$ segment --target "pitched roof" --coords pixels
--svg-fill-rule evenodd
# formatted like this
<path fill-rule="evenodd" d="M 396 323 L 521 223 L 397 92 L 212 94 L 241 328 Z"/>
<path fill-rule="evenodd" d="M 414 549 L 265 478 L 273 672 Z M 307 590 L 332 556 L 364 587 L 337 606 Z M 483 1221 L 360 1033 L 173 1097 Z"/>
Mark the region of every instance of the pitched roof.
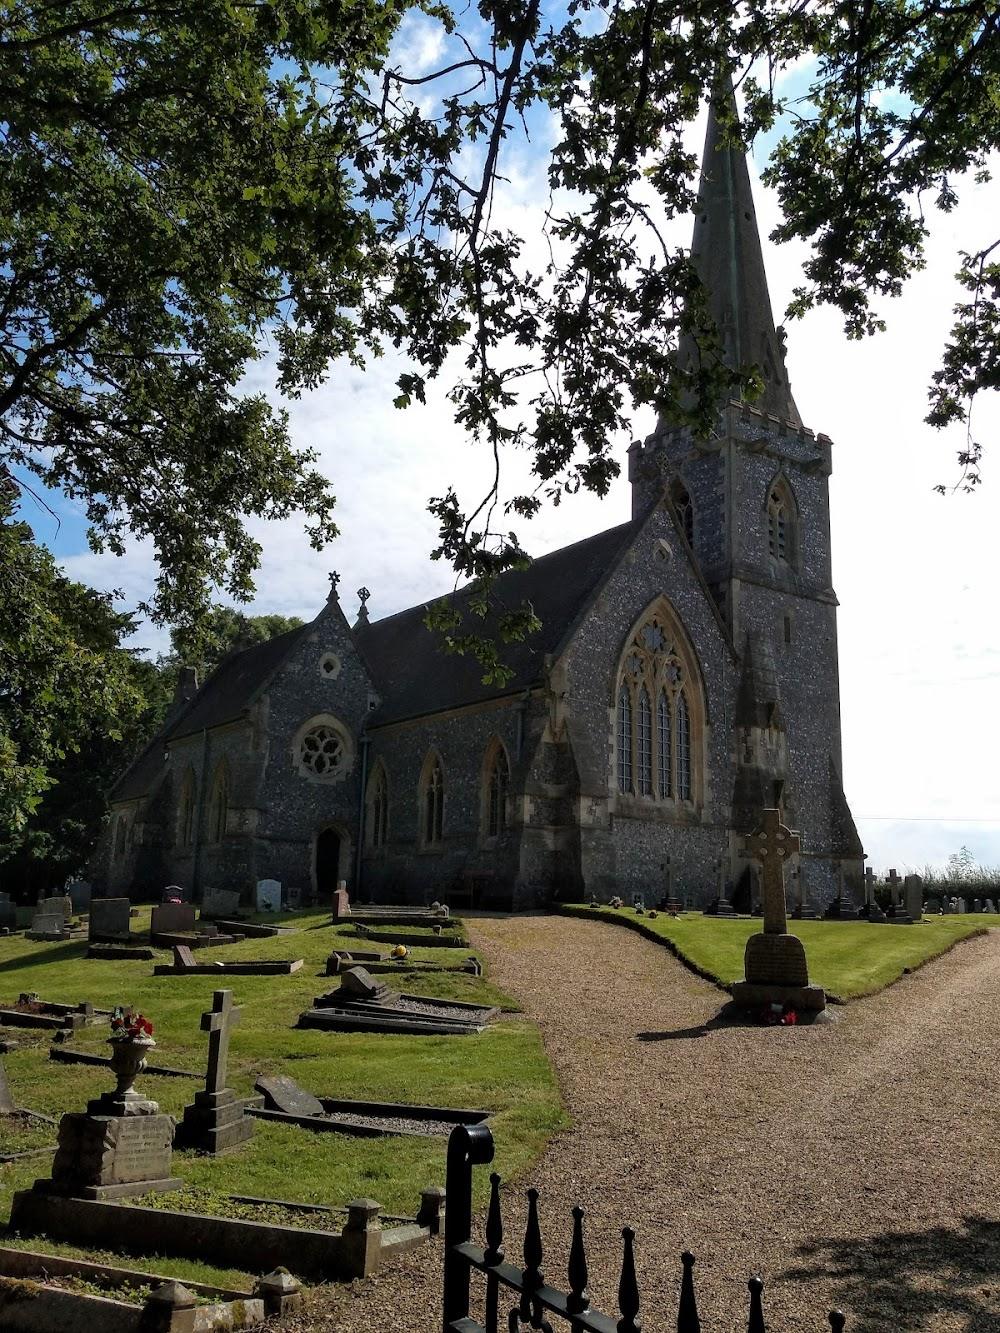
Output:
<path fill-rule="evenodd" d="M 221 662 L 189 705 L 168 730 L 167 737 L 172 739 L 238 719 L 277 669 L 300 637 L 310 626 L 304 624 L 248 649 L 232 653 Z"/>
<path fill-rule="evenodd" d="M 527 570 L 507 572 L 497 580 L 494 604 L 502 611 L 530 602 L 543 627 L 524 641 L 501 645 L 501 660 L 515 671 L 504 688 L 482 684 L 483 668 L 474 657 L 439 652 L 440 636 L 427 630 L 423 621 L 429 602 L 355 629 L 355 636 L 375 677 L 384 702 L 374 720 L 375 726 L 519 692 L 540 681 L 545 654 L 557 654 L 579 617 L 643 521 L 641 517 L 536 559 Z M 468 611 L 470 591 L 468 585 L 454 593 L 455 608 L 463 614 L 462 632 L 496 633 L 497 615 L 493 611 L 482 621 Z"/>
<path fill-rule="evenodd" d="M 725 102 L 735 116 L 736 106 L 731 82 L 717 89 L 710 104 L 691 251 L 700 277 L 710 294 L 710 311 L 724 342 L 726 364 L 734 368 L 745 362 L 761 366 L 765 389 L 753 405 L 765 413 L 772 413 L 799 427 L 802 423 L 790 389 L 782 344 L 775 329 L 745 153 L 725 142 L 715 106 Z M 677 358 L 682 365 L 696 359 L 698 352 L 691 339 L 683 339 Z"/>

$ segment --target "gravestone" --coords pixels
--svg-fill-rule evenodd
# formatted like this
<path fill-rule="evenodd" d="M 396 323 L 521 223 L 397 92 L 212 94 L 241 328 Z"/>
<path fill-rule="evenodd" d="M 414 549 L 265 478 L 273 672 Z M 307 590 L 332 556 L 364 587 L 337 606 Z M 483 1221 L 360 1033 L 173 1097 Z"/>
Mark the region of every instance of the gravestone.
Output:
<path fill-rule="evenodd" d="M 73 907 L 71 898 L 67 894 L 38 899 L 36 912 L 47 914 L 61 914 L 66 921 L 73 915 Z"/>
<path fill-rule="evenodd" d="M 188 945 L 178 945 L 173 947 L 174 967 L 179 970 L 183 970 L 197 966 L 192 950 Z"/>
<path fill-rule="evenodd" d="M 760 862 L 763 911 L 763 931 L 748 938 L 745 953 L 745 981 L 733 985 L 733 997 L 737 1004 L 754 1007 L 776 1003 L 810 1011 L 825 1009 L 825 993 L 821 987 L 810 985 L 804 947 L 796 936 L 788 934 L 784 885 L 784 863 L 800 850 L 799 836 L 780 823 L 779 810 L 771 808 L 764 811 L 762 828 L 744 839 L 745 854 Z"/>
<path fill-rule="evenodd" d="M 957 909 L 959 914 L 967 914 L 967 905 L 965 897 L 959 897 Z"/>
<path fill-rule="evenodd" d="M 195 906 L 188 903 L 179 902 L 175 903 L 165 903 L 152 907 L 150 932 L 151 938 L 161 935 L 188 933 L 195 931 L 197 915 Z"/>
<path fill-rule="evenodd" d="M 981 912 L 982 908 L 981 900 L 977 898 L 973 900 L 973 912 L 977 914 Z"/>
<path fill-rule="evenodd" d="M 30 928 L 26 933 L 26 938 L 30 940 L 57 941 L 68 937 L 65 917 L 61 911 L 51 912 L 36 911 Z"/>
<path fill-rule="evenodd" d="M 891 868 L 888 874 L 888 880 L 891 901 L 887 916 L 888 920 L 896 924 L 910 924 L 919 919 L 919 911 L 916 918 L 908 912 L 900 897 L 900 890 L 902 883 L 895 868 Z"/>
<path fill-rule="evenodd" d="M 290 910 L 298 910 L 302 907 L 304 898 L 304 892 L 300 887 L 290 886 L 284 890 L 285 907 Z"/>
<path fill-rule="evenodd" d="M 34 1190 L 43 1194 L 100 1199 L 116 1199 L 150 1192 L 178 1188 L 181 1182 L 170 1177 L 174 1123 L 172 1116 L 160 1113 L 158 1105 L 135 1090 L 133 1082 L 144 1066 L 146 1056 L 156 1044 L 149 1036 L 136 1039 L 111 1038 L 112 1066 L 118 1081 L 116 1089 L 89 1101 L 86 1113 L 67 1113 L 60 1120 L 57 1149 L 50 1179 L 36 1181 Z"/>
<path fill-rule="evenodd" d="M 161 903 L 180 902 L 188 902 L 191 896 L 185 887 L 177 885 L 170 885 L 165 887 L 161 895 Z"/>
<path fill-rule="evenodd" d="M 242 1011 L 232 1005 L 232 991 L 216 990 L 213 996 L 213 1008 L 202 1015 L 201 1028 L 209 1033 L 209 1056 L 205 1090 L 195 1094 L 195 1100 L 185 1108 L 183 1119 L 177 1130 L 177 1142 L 181 1146 L 214 1155 L 220 1155 L 236 1148 L 253 1136 L 253 1122 L 246 1114 L 246 1102 L 226 1086 L 229 1041 L 232 1029 L 239 1025 Z"/>
<path fill-rule="evenodd" d="M 88 937 L 91 942 L 113 942 L 121 940 L 128 940 L 131 906 L 129 898 L 100 898 L 92 900 L 89 920 Z"/>
<path fill-rule="evenodd" d="M 334 920 L 338 920 L 346 918 L 351 915 L 351 911 L 348 892 L 345 887 L 339 885 L 333 895 L 332 910 L 332 915 Z"/>
<path fill-rule="evenodd" d="M 9 1084 L 3 1064 L 2 1057 L 0 1057 L 0 1115 L 13 1113 L 16 1109 L 10 1089 Z"/>
<path fill-rule="evenodd" d="M 92 895 L 92 885 L 87 880 L 74 880 L 67 885 L 67 894 L 70 900 L 74 915 L 89 911 Z"/>
<path fill-rule="evenodd" d="M 256 1081 L 256 1089 L 263 1093 L 269 1107 L 291 1115 L 304 1116 L 321 1115 L 325 1113 L 322 1102 L 286 1075 L 260 1076 Z"/>
<path fill-rule="evenodd" d="M 256 910 L 261 911 L 281 912 L 281 882 L 270 878 L 257 881 L 256 892 Z"/>
<path fill-rule="evenodd" d="M 791 873 L 796 882 L 796 904 L 792 912 L 793 919 L 802 919 L 815 920 L 818 915 L 815 907 L 809 899 L 806 890 L 806 878 L 803 866 L 798 866 Z"/>
<path fill-rule="evenodd" d="M 205 889 L 201 910 L 202 918 L 219 918 L 224 919 L 232 916 L 238 909 L 240 905 L 240 893 L 235 890 L 216 889 L 210 887 Z"/>
<path fill-rule="evenodd" d="M 904 892 L 904 906 L 906 912 L 914 922 L 919 922 L 923 914 L 923 880 L 919 874 L 910 874 L 905 877 L 903 882 Z"/>
<path fill-rule="evenodd" d="M 989 914 L 995 914 L 996 910 L 993 900 L 987 897 L 984 908 L 985 912 Z"/>
<path fill-rule="evenodd" d="M 7 930 L 12 932 L 16 930 L 16 922 L 17 910 L 15 904 L 8 899 L 0 900 L 0 930 Z"/>

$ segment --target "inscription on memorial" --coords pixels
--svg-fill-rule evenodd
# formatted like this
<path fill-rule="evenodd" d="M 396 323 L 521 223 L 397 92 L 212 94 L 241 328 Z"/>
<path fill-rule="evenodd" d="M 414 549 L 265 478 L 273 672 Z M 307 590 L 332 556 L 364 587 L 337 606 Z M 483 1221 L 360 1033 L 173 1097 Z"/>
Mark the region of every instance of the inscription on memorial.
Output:
<path fill-rule="evenodd" d="M 808 971 L 804 947 L 799 939 L 792 935 L 770 935 L 761 933 L 749 937 L 745 953 L 745 974 L 747 983 L 785 985 L 798 987 L 808 985 Z"/>

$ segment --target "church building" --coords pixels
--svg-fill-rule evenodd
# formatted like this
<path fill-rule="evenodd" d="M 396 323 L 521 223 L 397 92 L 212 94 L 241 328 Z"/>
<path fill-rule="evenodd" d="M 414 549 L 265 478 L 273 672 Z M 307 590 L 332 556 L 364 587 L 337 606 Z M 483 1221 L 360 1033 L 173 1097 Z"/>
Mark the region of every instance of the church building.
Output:
<path fill-rule="evenodd" d="M 744 912 L 756 901 L 756 872 L 741 848 L 769 806 L 802 838 L 791 893 L 822 909 L 862 870 L 862 847 L 842 788 L 836 597 L 832 586 L 828 483 L 832 442 L 801 424 L 771 311 L 745 157 L 724 144 L 710 113 L 692 248 L 731 362 L 760 365 L 765 389 L 756 403 L 727 402 L 710 441 L 664 424 L 629 451 L 632 518 L 501 577 L 496 595 L 503 606 L 531 602 L 543 628 L 503 654 L 515 673 L 503 688 L 483 685 L 476 661 L 440 654 L 421 605 L 370 623 L 365 593 L 352 626 L 335 587 L 313 622 L 226 659 L 200 688 L 182 689 L 165 726 L 111 792 L 112 817 L 93 871 L 105 893 L 157 894 L 168 883 L 183 885 L 199 900 L 207 887 L 238 889 L 249 899 L 257 879 L 276 878 L 307 901 L 325 898 L 341 880 L 357 900 L 416 903 L 447 899 L 514 911 L 563 900 L 672 896 L 700 908 L 726 897 Z"/>

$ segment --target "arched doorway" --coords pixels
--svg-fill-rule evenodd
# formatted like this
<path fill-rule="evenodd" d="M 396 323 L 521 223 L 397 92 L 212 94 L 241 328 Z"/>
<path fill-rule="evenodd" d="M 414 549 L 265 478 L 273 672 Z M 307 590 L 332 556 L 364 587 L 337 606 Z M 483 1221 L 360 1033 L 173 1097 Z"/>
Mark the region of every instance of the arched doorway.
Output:
<path fill-rule="evenodd" d="M 317 895 L 329 896 L 336 890 L 338 879 L 345 877 L 340 874 L 342 847 L 342 837 L 336 828 L 329 827 L 320 831 L 316 836 L 314 865 L 315 869 L 315 887 Z"/>

